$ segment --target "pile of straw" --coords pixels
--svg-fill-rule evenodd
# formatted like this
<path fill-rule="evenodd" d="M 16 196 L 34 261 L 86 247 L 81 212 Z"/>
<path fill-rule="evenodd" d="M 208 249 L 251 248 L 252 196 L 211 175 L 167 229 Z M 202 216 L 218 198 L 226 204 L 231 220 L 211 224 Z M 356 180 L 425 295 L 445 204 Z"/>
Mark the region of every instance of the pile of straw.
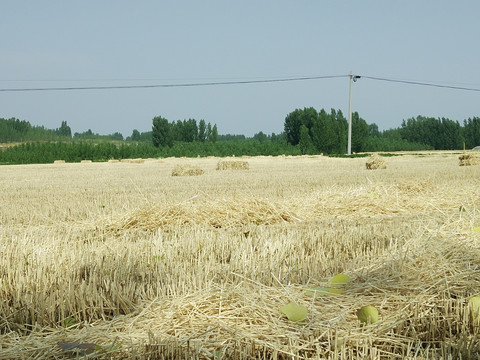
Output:
<path fill-rule="evenodd" d="M 480 165 L 480 154 L 472 153 L 467 153 L 460 156 L 459 157 L 459 166 L 463 166 Z"/>
<path fill-rule="evenodd" d="M 249 164 L 247 161 L 237 160 L 220 160 L 217 165 L 217 170 L 248 170 L 249 168 Z"/>
<path fill-rule="evenodd" d="M 279 223 L 298 222 L 302 221 L 289 209 L 277 203 L 270 203 L 264 200 L 252 199 L 243 199 L 234 201 L 209 201 L 198 203 L 192 202 L 163 207 L 156 205 L 150 205 L 132 212 L 107 225 L 107 229 L 111 231 L 119 231 L 129 229 L 137 229 L 153 231 L 163 228 L 171 228 L 176 226 L 193 225 L 204 225 L 219 229 L 220 228 L 236 228 L 248 225 L 271 225 Z"/>
<path fill-rule="evenodd" d="M 135 158 L 137 159 L 122 159 L 122 162 L 131 163 L 139 164 L 143 164 L 144 163 L 144 159 L 140 158 Z"/>
<path fill-rule="evenodd" d="M 54 160 L 54 164 L 65 164 L 66 163 L 65 160 Z"/>
<path fill-rule="evenodd" d="M 81 160 L 81 163 L 92 163 L 92 160 Z"/>
<path fill-rule="evenodd" d="M 367 170 L 386 169 L 387 166 L 385 160 L 380 156 L 376 154 L 374 154 L 367 160 L 366 164 L 366 168 Z"/>
<path fill-rule="evenodd" d="M 109 158 L 108 163 L 117 163 L 120 161 L 117 159 L 110 159 Z"/>
<path fill-rule="evenodd" d="M 177 165 L 173 168 L 171 176 L 197 176 L 201 175 L 205 173 L 205 171 L 199 167 L 191 165 L 186 164 L 182 165 Z"/>

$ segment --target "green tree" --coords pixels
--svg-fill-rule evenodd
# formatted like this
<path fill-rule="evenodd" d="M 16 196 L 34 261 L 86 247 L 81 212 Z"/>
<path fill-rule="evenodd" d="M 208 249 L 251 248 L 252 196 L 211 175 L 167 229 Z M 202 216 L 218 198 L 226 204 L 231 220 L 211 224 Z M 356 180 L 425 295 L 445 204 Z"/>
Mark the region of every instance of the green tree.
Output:
<path fill-rule="evenodd" d="M 211 136 L 212 131 L 212 127 L 210 123 L 210 121 L 207 125 L 206 132 L 206 140 L 209 140 Z"/>
<path fill-rule="evenodd" d="M 130 138 L 131 141 L 140 141 L 141 137 L 140 132 L 136 129 L 135 128 L 132 132 L 132 134 Z"/>
<path fill-rule="evenodd" d="M 198 139 L 200 142 L 204 142 L 207 138 L 207 132 L 206 134 L 207 129 L 205 120 L 201 119 L 199 122 L 198 129 Z"/>
<path fill-rule="evenodd" d="M 336 111 L 332 109 L 331 114 L 332 119 L 333 123 L 333 127 L 336 139 L 335 140 L 335 145 L 331 153 L 343 154 L 347 152 L 348 134 L 348 123 L 347 119 L 343 115 L 341 110 Z"/>
<path fill-rule="evenodd" d="M 302 124 L 300 128 L 300 137 L 298 145 L 299 145 L 301 153 L 305 154 L 309 153 L 312 147 L 312 142 L 310 137 L 308 128 L 304 125 Z"/>
<path fill-rule="evenodd" d="M 188 142 L 193 142 L 197 140 L 198 134 L 198 127 L 195 119 L 191 119 L 187 120 L 183 120 L 183 141 Z"/>
<path fill-rule="evenodd" d="M 218 133 L 217 126 L 215 123 L 214 126 L 213 126 L 209 137 L 209 141 L 213 143 L 217 142 L 218 138 Z"/>
<path fill-rule="evenodd" d="M 465 143 L 466 147 L 470 149 L 476 146 L 480 146 L 480 117 L 472 117 L 474 118 L 469 118 L 466 120 L 464 120 L 464 133 Z"/>
<path fill-rule="evenodd" d="M 379 133 L 378 125 L 374 123 L 368 125 L 369 129 L 368 137 L 369 136 L 376 137 L 380 136 L 380 131 Z"/>
<path fill-rule="evenodd" d="M 315 121 L 311 130 L 313 144 L 318 152 L 322 152 L 328 154 L 334 153 L 336 145 L 337 138 L 334 126 L 335 112 L 332 108 L 332 114 L 327 114 L 323 108 L 318 114 L 317 120 Z"/>
<path fill-rule="evenodd" d="M 287 141 L 289 144 L 296 145 L 300 142 L 300 129 L 302 125 L 302 110 L 297 109 L 290 113 L 289 113 L 285 119 L 284 126 L 284 131 L 286 135 Z"/>
<path fill-rule="evenodd" d="M 58 136 L 71 138 L 72 136 L 71 128 L 68 126 L 66 121 L 62 121 L 61 124 L 60 128 L 56 129 L 56 131 L 55 131 Z"/>
<path fill-rule="evenodd" d="M 256 141 L 263 142 L 268 140 L 267 134 L 266 136 L 262 131 L 261 131 L 258 133 L 254 134 L 253 139 L 258 140 Z"/>
<path fill-rule="evenodd" d="M 351 143 L 352 148 L 352 152 L 363 152 L 365 148 L 367 137 L 368 137 L 369 129 L 368 125 L 364 119 L 360 118 L 358 112 L 354 112 L 352 115 L 352 145 Z"/>
<path fill-rule="evenodd" d="M 153 117 L 152 136 L 152 142 L 155 147 L 164 147 L 166 146 L 171 147 L 173 144 L 172 127 L 168 120 L 160 116 Z"/>
<path fill-rule="evenodd" d="M 311 137 L 311 130 L 314 124 L 318 117 L 317 111 L 312 107 L 308 108 L 300 109 L 295 110 L 286 116 L 284 124 L 284 130 L 287 137 L 287 142 L 293 145 L 297 145 L 300 140 L 300 131 L 301 125 L 305 125 L 305 127 L 309 130 L 309 134 Z"/>

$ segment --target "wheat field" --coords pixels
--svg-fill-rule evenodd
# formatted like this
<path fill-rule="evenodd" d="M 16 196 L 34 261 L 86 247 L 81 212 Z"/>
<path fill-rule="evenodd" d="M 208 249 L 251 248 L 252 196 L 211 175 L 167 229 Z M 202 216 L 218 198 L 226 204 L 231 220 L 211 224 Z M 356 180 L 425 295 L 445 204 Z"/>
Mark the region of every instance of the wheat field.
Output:
<path fill-rule="evenodd" d="M 0 359 L 61 359 L 66 358 L 133 359 L 403 359 L 480 358 L 479 321 L 467 301 L 480 292 L 480 166 L 459 166 L 458 153 L 430 152 L 386 158 L 387 169 L 366 170 L 365 158 L 337 159 L 319 156 L 287 157 L 146 159 L 142 162 L 124 162 L 2 166 L 0 170 Z M 318 293 L 310 289 L 328 285 L 334 275 L 343 273 L 352 280 L 334 293 Z M 304 321 L 290 321 L 280 309 L 291 301 L 309 310 Z M 363 325 L 357 319 L 356 310 L 365 305 L 375 306 L 379 312 L 378 323 Z M 195 167 L 197 176 L 171 176 L 176 167 Z M 223 160 L 244 162 L 249 166 L 219 170 L 218 163 Z"/>

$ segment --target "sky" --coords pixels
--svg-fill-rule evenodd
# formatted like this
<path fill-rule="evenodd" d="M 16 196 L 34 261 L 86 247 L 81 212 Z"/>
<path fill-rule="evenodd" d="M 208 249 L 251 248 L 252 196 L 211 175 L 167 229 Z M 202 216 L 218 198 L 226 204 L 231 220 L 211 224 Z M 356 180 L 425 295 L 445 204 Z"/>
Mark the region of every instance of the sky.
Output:
<path fill-rule="evenodd" d="M 101 134 L 122 133 L 125 137 L 131 135 L 133 129 L 150 132 L 154 116 L 161 116 L 171 121 L 193 118 L 216 124 L 220 134 L 241 134 L 252 136 L 260 131 L 268 134 L 282 132 L 286 115 L 298 108 L 339 109 L 348 117 L 350 72 L 363 77 L 353 84 L 352 107 L 368 123 L 376 123 L 381 130 L 400 127 L 402 120 L 420 115 L 447 118 L 460 121 L 480 114 L 480 92 L 382 81 L 368 78 L 374 77 L 480 89 L 480 54 L 478 20 L 480 0 L 455 1 L 439 0 L 290 1 L 282 0 L 125 1 L 1 0 L 0 8 L 0 118 L 15 118 L 48 128 L 58 128 L 64 120 L 74 132 L 92 131 Z M 287 79 L 301 77 L 337 76 L 341 77 L 291 81 L 206 86 L 135 88 L 125 89 L 50 91 L 4 91 L 10 89 L 115 86 L 168 85 Z"/>

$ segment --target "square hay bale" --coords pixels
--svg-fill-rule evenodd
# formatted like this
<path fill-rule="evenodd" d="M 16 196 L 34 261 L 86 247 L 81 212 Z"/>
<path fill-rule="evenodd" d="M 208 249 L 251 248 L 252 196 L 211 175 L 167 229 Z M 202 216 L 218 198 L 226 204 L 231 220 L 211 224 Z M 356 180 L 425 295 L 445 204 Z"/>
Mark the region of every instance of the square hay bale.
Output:
<path fill-rule="evenodd" d="M 81 160 L 81 163 L 92 163 L 92 160 Z"/>
<path fill-rule="evenodd" d="M 173 168 L 171 176 L 198 176 L 204 174 L 204 170 L 196 166 L 185 164 L 183 165 L 177 165 Z"/>
<path fill-rule="evenodd" d="M 120 161 L 116 159 L 110 159 L 109 158 L 108 163 L 117 163 Z"/>
<path fill-rule="evenodd" d="M 220 160 L 217 165 L 217 170 L 248 170 L 249 168 L 249 164 L 247 161 L 239 160 Z"/>
<path fill-rule="evenodd" d="M 65 164 L 66 163 L 65 160 L 54 160 L 54 164 Z"/>
<path fill-rule="evenodd" d="M 472 153 L 466 153 L 464 154 L 459 156 L 459 166 L 465 166 L 480 165 L 480 154 Z"/>
<path fill-rule="evenodd" d="M 380 156 L 376 154 L 375 154 L 369 158 L 366 163 L 366 168 L 367 170 L 386 169 L 387 165 L 384 159 Z"/>

